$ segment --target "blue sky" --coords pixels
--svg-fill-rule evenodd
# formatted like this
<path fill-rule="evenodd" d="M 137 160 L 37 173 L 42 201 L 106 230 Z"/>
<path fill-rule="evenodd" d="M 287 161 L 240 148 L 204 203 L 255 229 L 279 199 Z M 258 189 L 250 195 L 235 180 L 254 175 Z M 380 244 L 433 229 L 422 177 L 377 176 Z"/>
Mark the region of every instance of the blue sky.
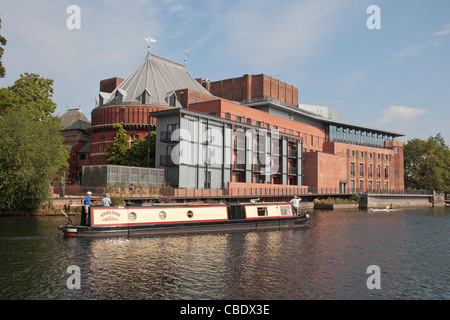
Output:
<path fill-rule="evenodd" d="M 148 44 L 143 40 L 150 35 L 159 42 L 152 44 L 152 53 L 180 63 L 184 63 L 184 50 L 188 51 L 187 69 L 194 78 L 207 78 L 213 81 L 250 74 L 264 73 L 299 88 L 299 103 L 328 106 L 341 112 L 343 121 L 400 132 L 407 136 L 401 140 L 425 139 L 440 132 L 450 145 L 450 0 L 294 0 L 290 1 L 256 0 L 239 1 L 229 0 L 190 1 L 174 0 L 93 1 L 61 0 L 0 0 L 0 10 L 2 25 L 0 32 L 8 41 L 3 58 L 7 76 L 0 80 L 0 87 L 11 85 L 23 72 L 32 72 L 54 80 L 54 101 L 58 104 L 57 113 L 61 115 L 68 108 L 80 107 L 89 119 L 98 93 L 100 80 L 116 76 L 126 78 L 145 58 Z M 371 15 L 366 12 L 369 5 L 377 5 L 381 11 L 381 29 L 370 30 L 365 23 Z M 69 30 L 66 25 L 69 5 L 77 5 L 81 11 L 80 29 Z"/>

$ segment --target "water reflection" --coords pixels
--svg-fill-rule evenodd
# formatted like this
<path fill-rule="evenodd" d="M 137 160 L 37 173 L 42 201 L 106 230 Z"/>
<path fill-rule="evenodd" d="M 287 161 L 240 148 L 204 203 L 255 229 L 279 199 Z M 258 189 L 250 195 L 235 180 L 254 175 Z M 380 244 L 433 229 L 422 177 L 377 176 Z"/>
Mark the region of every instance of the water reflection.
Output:
<path fill-rule="evenodd" d="M 56 229 L 57 221 L 49 219 L 0 219 L 0 271 L 0 299 L 400 299 L 448 299 L 449 268 L 448 233 L 450 229 L 448 209 L 437 210 L 426 209 L 393 214 L 361 212 L 315 212 L 306 228 L 278 231 L 238 232 L 134 238 L 63 239 Z M 366 272 L 368 265 L 377 265 L 381 268 L 382 290 L 369 290 L 366 285 L 368 276 Z M 81 290 L 69 290 L 66 285 L 67 269 L 72 264 L 81 268 Z"/>

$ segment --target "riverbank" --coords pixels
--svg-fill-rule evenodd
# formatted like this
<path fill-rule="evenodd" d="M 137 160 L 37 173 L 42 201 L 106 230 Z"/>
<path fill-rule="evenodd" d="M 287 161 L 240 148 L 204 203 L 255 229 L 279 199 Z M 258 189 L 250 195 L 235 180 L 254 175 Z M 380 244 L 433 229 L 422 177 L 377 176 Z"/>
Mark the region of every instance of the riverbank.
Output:
<path fill-rule="evenodd" d="M 430 191 L 426 193 L 412 194 L 371 194 L 349 195 L 346 197 L 335 195 L 315 195 L 313 194 L 301 195 L 302 201 L 300 204 L 300 210 L 305 210 L 310 211 L 316 209 L 335 210 L 350 209 L 354 210 L 363 209 L 375 209 L 384 208 L 391 205 L 396 208 L 419 208 L 444 207 L 447 205 L 445 201 L 445 194 L 441 192 Z M 62 215 L 58 209 L 68 205 L 71 206 L 71 211 L 65 210 L 72 215 L 81 212 L 80 207 L 84 196 L 80 196 L 60 197 L 56 197 L 51 199 L 35 212 L 8 212 L 0 211 L 0 216 L 57 216 Z M 161 199 L 166 202 L 170 203 L 175 202 L 181 202 L 186 203 L 202 201 L 203 203 L 234 202 L 249 202 L 251 199 L 210 197 L 199 199 L 195 199 L 180 197 L 143 196 L 141 195 L 133 194 L 128 197 L 120 198 L 122 203 L 113 203 L 113 205 L 124 205 L 128 203 L 132 205 L 143 205 L 154 202 L 157 199 Z M 262 202 L 288 202 L 293 197 L 289 196 L 278 198 L 272 197 L 253 199 Z M 94 204 L 100 204 L 101 198 L 100 194 L 91 198 Z"/>

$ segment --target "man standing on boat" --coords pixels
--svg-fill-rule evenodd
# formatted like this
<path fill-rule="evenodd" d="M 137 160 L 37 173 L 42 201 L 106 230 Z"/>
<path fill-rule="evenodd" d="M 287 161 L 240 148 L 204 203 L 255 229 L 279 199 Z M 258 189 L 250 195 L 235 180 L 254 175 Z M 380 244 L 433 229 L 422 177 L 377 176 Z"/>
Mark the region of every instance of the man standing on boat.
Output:
<path fill-rule="evenodd" d="M 293 207 L 294 211 L 294 216 L 298 216 L 300 203 L 301 200 L 302 199 L 297 196 L 295 196 L 293 197 L 295 198 L 290 201 Z"/>
<path fill-rule="evenodd" d="M 88 225 L 90 209 L 91 205 L 92 205 L 90 197 L 91 197 L 92 193 L 93 192 L 88 191 L 86 196 L 83 198 L 82 203 L 81 224 L 82 225 Z"/>

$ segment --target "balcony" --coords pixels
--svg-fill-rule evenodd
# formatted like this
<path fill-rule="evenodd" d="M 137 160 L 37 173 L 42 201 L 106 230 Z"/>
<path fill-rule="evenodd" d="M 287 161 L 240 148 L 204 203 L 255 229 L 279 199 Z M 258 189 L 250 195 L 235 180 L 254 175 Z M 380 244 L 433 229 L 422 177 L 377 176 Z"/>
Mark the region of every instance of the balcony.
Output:
<path fill-rule="evenodd" d="M 161 155 L 160 158 L 160 164 L 164 166 L 173 166 L 176 164 L 173 161 L 171 156 L 169 155 Z"/>
<path fill-rule="evenodd" d="M 180 140 L 180 138 L 179 133 L 175 134 L 172 132 L 163 131 L 162 133 L 161 131 L 161 141 L 164 142 L 179 142 Z"/>
<path fill-rule="evenodd" d="M 289 158 L 297 158 L 297 150 L 295 149 L 293 150 L 289 150 L 288 155 Z"/>
<path fill-rule="evenodd" d="M 289 166 L 288 174 L 291 175 L 297 175 L 297 167 Z"/>
<path fill-rule="evenodd" d="M 233 166 L 233 170 L 241 171 L 245 171 L 245 164 L 243 163 L 237 164 L 239 163 L 235 163 Z"/>

